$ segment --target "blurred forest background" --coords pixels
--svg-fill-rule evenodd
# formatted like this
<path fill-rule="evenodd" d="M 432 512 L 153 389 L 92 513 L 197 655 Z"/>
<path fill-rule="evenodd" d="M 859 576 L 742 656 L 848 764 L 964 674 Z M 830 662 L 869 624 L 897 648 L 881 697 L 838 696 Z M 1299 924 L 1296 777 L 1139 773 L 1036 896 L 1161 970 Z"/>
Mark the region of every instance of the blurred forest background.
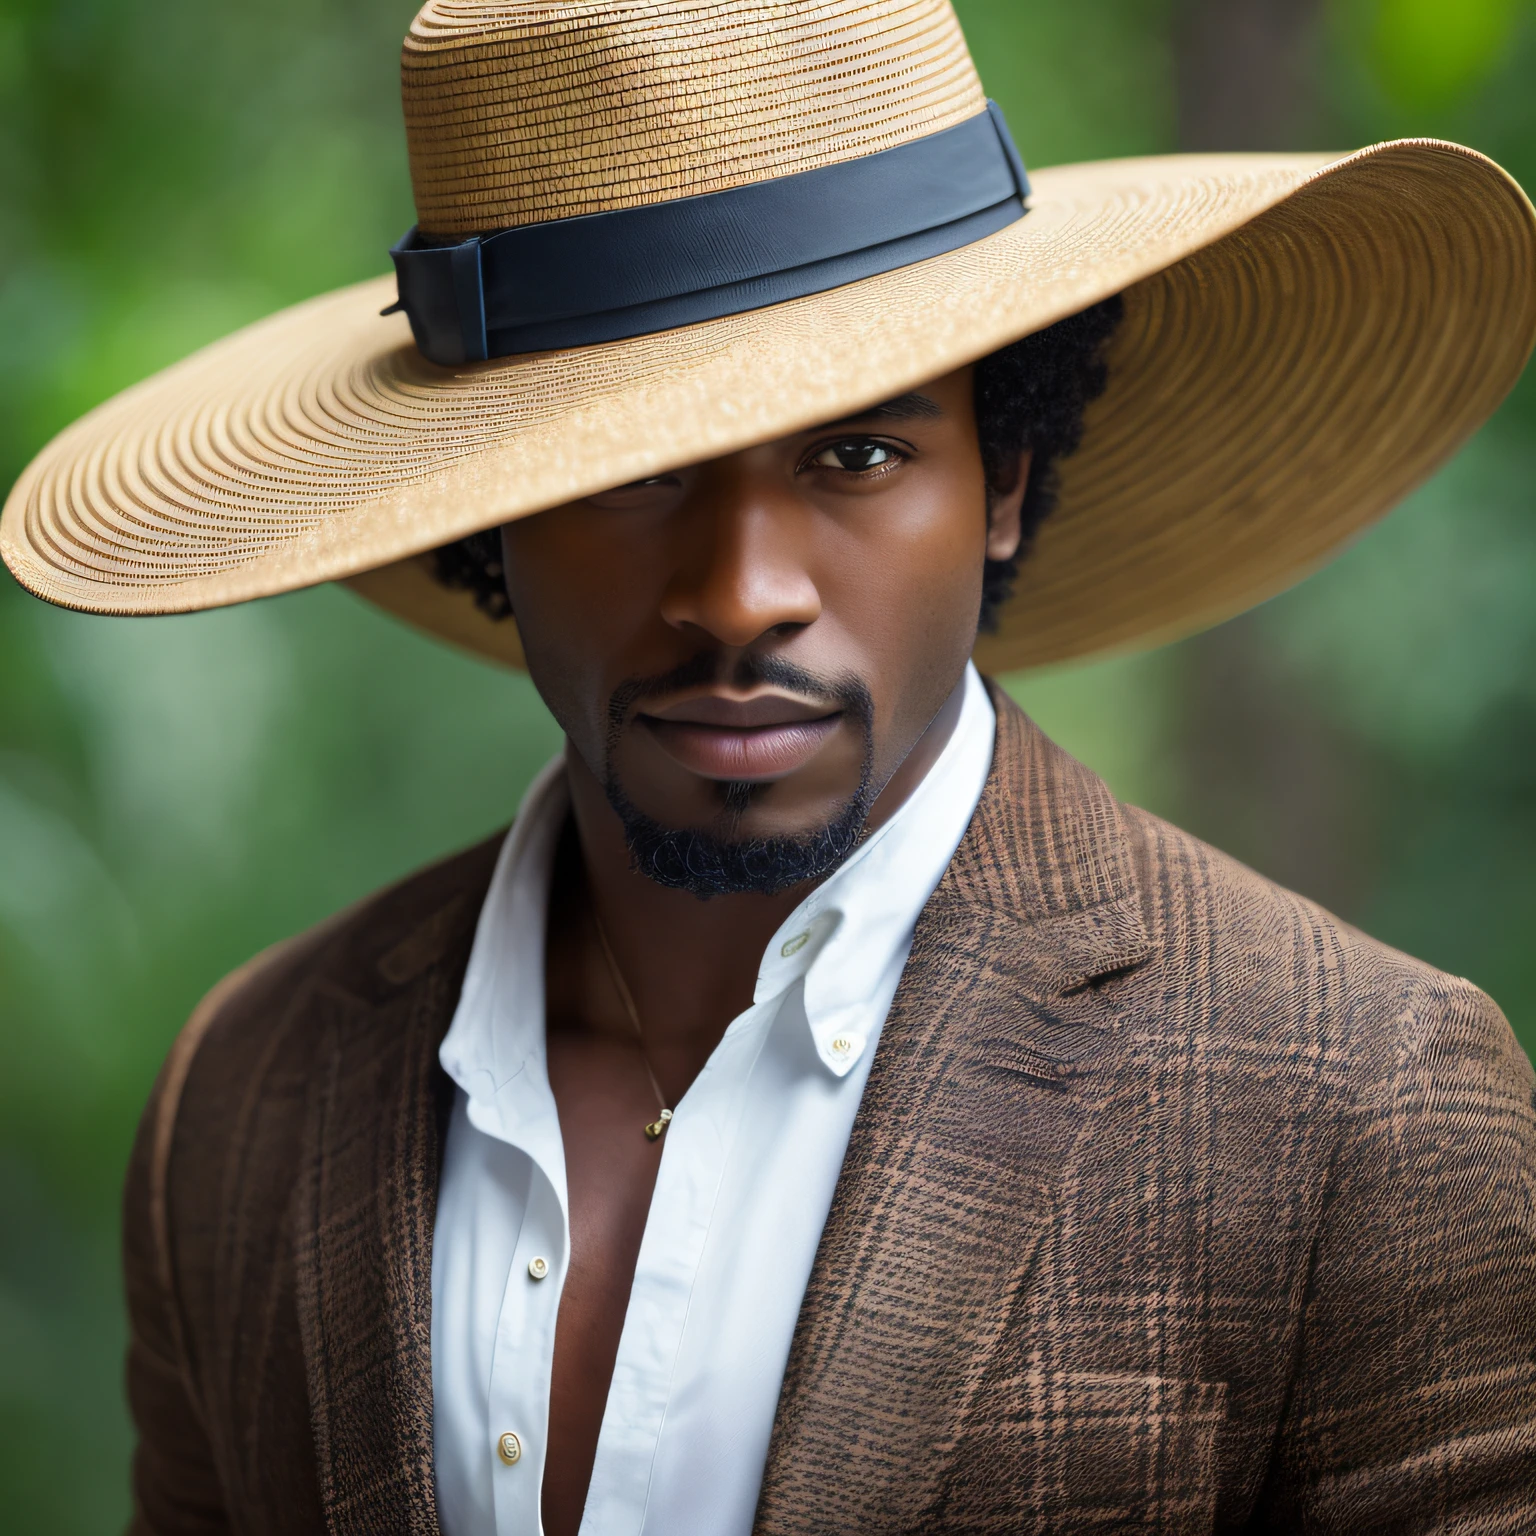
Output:
<path fill-rule="evenodd" d="M 116 1261 L 118 1184 L 138 1112 L 174 1031 L 207 985 L 255 950 L 505 821 L 558 735 L 527 684 L 425 642 L 331 588 L 194 619 L 104 621 L 47 609 L 0 576 L 0 1529 L 60 1536 L 112 1531 L 124 1520 L 129 1436 L 119 1383 L 123 1324 Z M 1529 379 L 1488 428 L 1432 483 L 1324 573 L 1241 621 L 1150 655 L 1013 681 L 1018 697 L 1124 795 L 1173 818 L 1372 932 L 1492 991 L 1530 1050 L 1536 1036 L 1536 383 Z M 282 305 L 387 268 L 385 249 L 412 220 L 397 102 L 397 48 L 414 0 L 0 0 L 0 490 L 72 416 L 193 348 Z M 1481 148 L 1536 187 L 1536 0 L 958 0 L 981 70 L 1032 164 L 1188 149 L 1345 148 L 1396 135 L 1445 135 Z"/>

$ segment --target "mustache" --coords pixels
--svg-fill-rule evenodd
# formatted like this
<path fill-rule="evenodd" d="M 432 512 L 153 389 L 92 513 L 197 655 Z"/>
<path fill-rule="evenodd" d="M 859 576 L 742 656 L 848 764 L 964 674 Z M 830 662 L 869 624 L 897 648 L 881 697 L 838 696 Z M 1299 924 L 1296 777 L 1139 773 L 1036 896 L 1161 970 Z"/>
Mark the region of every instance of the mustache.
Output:
<path fill-rule="evenodd" d="M 873 725 L 873 701 L 867 685 L 853 673 L 833 678 L 821 677 L 779 655 L 745 652 L 727 666 L 720 652 L 703 651 L 663 674 L 626 679 L 612 692 L 608 708 L 608 747 L 611 754 L 635 705 L 646 698 L 659 698 L 711 683 L 724 683 L 741 690 L 762 684 L 815 700 L 832 700 L 856 718 L 867 732 Z"/>

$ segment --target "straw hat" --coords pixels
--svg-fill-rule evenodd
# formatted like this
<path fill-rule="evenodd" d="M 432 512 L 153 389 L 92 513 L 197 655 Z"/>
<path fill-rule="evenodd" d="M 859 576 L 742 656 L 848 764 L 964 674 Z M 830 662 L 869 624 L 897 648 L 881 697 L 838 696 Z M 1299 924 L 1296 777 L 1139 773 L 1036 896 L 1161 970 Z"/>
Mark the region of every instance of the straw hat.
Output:
<path fill-rule="evenodd" d="M 997 634 L 977 648 L 982 664 L 1005 670 L 1171 637 L 1239 611 L 1310 571 L 1446 460 L 1518 378 L 1536 333 L 1536 215 L 1515 182 L 1482 155 L 1435 140 L 1398 141 L 1347 155 L 1164 157 L 1037 170 L 1031 193 L 999 117 L 989 109 L 948 0 L 429 0 L 404 43 L 404 103 L 419 228 L 394 251 L 398 274 L 320 297 L 239 332 L 113 399 L 59 435 L 18 480 L 0 521 L 0 552 L 21 583 L 53 603 L 116 615 L 197 610 L 338 579 L 428 630 L 516 664 L 517 634 L 434 581 L 430 551 L 461 536 L 609 487 L 851 414 L 1123 290 L 1126 315 L 1109 351 L 1110 379 Z M 380 316 L 399 292 L 410 312 Z"/>

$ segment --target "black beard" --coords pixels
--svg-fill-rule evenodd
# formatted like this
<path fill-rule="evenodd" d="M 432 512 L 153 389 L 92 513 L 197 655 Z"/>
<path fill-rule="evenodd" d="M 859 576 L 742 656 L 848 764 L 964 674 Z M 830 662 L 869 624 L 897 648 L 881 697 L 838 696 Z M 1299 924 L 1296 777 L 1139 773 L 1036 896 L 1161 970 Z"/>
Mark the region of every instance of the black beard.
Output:
<path fill-rule="evenodd" d="M 855 677 L 830 685 L 778 657 L 746 655 L 731 678 L 738 688 L 765 682 L 815 697 L 833 697 L 862 728 L 865 746 L 858 789 L 828 823 L 807 833 L 777 837 L 742 838 L 732 833 L 755 798 L 772 786 L 745 782 L 724 783 L 722 811 L 709 828 L 667 828 L 637 808 L 621 787 L 612 765 L 619 736 L 633 701 L 647 694 L 664 693 L 713 679 L 719 671 L 716 658 L 706 653 L 661 678 L 629 681 L 616 690 L 610 705 L 610 726 L 604 788 L 610 804 L 621 821 L 632 862 L 638 872 L 664 886 L 688 891 L 701 898 L 742 894 L 772 895 L 799 884 L 818 880 L 839 866 L 860 842 L 873 800 L 873 704 L 866 686 Z"/>

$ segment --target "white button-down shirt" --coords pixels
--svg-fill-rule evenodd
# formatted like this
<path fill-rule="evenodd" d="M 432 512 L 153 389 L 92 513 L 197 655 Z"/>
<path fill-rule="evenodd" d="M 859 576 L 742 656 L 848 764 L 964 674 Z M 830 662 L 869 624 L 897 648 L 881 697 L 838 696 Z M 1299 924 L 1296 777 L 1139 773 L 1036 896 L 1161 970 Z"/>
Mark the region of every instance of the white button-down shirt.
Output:
<path fill-rule="evenodd" d="M 968 668 L 961 719 L 937 762 L 901 808 L 795 910 L 765 950 L 751 1007 L 732 1021 L 701 1073 L 678 1103 L 666 1136 L 605 1410 L 581 1530 L 584 1536 L 749 1536 L 793 1330 L 878 1038 L 904 966 L 916 920 L 956 849 L 978 801 L 991 762 L 996 719 L 982 683 Z M 480 917 L 460 1001 L 440 1055 L 458 1090 L 448 1133 L 435 1227 L 432 1278 L 434 1441 L 440 1520 L 446 1536 L 525 1536 L 538 1530 L 556 1319 L 569 1253 L 567 1188 L 560 1126 L 546 1071 L 544 969 L 546 907 L 555 849 L 569 806 L 565 774 L 558 758 L 531 787 L 501 853 Z"/>

